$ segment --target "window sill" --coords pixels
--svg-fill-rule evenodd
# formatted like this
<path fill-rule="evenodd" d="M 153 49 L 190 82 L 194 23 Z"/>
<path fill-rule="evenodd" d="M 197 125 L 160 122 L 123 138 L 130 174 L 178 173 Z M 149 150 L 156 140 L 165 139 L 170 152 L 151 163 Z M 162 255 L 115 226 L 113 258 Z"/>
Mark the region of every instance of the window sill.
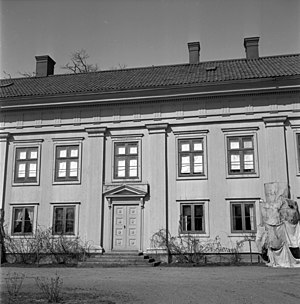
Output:
<path fill-rule="evenodd" d="M 53 185 L 76 185 L 81 184 L 81 181 L 53 181 Z"/>
<path fill-rule="evenodd" d="M 29 183 L 25 182 L 26 183 L 18 182 L 14 182 L 13 181 L 12 186 L 16 187 L 14 186 L 18 187 L 19 186 L 38 186 L 41 184 L 38 182 L 27 182 Z"/>
<path fill-rule="evenodd" d="M 231 234 L 227 236 L 230 238 L 233 237 L 256 237 L 253 235 L 257 233 L 257 231 L 252 231 L 254 232 L 231 232 Z"/>
<path fill-rule="evenodd" d="M 206 176 L 177 176 L 176 180 L 180 181 L 183 180 L 206 180 L 209 178 Z"/>
<path fill-rule="evenodd" d="M 142 180 L 138 178 L 139 179 L 114 179 L 113 178 L 112 183 L 125 183 L 123 182 L 130 183 L 134 183 L 141 182 Z"/>
<path fill-rule="evenodd" d="M 249 178 L 259 178 L 259 174 L 258 173 L 248 174 L 239 174 L 229 175 L 227 172 L 226 179 L 234 179 Z"/>
<path fill-rule="evenodd" d="M 201 238 L 209 238 L 210 236 L 209 234 L 205 233 L 181 233 L 180 232 L 179 237 L 183 238 L 187 237 L 186 238 L 190 237 Z"/>

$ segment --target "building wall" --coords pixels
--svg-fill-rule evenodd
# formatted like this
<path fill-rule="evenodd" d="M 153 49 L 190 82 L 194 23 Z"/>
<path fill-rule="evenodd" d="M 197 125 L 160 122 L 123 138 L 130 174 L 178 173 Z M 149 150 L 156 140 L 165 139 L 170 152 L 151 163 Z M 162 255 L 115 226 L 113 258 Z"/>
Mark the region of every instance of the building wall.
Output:
<path fill-rule="evenodd" d="M 103 248 L 107 251 L 111 250 L 112 234 L 112 215 L 105 187 L 112 188 L 122 184 L 148 185 L 147 195 L 131 198 L 136 204 L 142 197 L 143 205 L 139 209 L 141 236 L 139 249 L 144 251 L 152 249 L 151 236 L 160 229 L 167 227 L 172 236 L 178 234 L 180 214 L 180 203 L 204 203 L 205 217 L 205 232 L 200 236 L 204 239 L 211 239 L 219 235 L 226 246 L 234 243 L 244 235 L 231 232 L 230 202 L 244 201 L 255 201 L 256 224 L 259 224 L 259 200 L 264 198 L 264 183 L 277 181 L 289 183 L 292 198 L 299 201 L 300 197 L 300 179 L 296 137 L 300 132 L 299 98 L 291 93 L 278 95 L 274 94 L 178 100 L 158 101 L 136 104 L 123 104 L 43 110 L 5 112 L 1 124 L 5 132 L 9 133 L 8 140 L 1 139 L 1 153 L 7 155 L 6 175 L 3 179 L 4 191 L 5 224 L 10 232 L 12 205 L 33 204 L 36 208 L 38 225 L 48 227 L 52 226 L 52 209 L 54 204 L 75 203 L 78 223 L 76 232 L 84 241 L 88 241 L 97 249 Z M 256 173 L 251 177 L 231 178 L 227 172 L 227 162 L 226 139 L 229 135 L 254 135 L 256 151 Z M 81 151 L 81 176 L 79 184 L 53 184 L 54 160 L 54 148 L 56 143 L 80 143 Z M 134 182 L 113 180 L 113 153 L 114 141 L 139 141 L 141 169 L 139 181 Z M 198 178 L 178 178 L 178 138 L 203 138 L 205 145 L 205 176 Z M 35 144 L 41 146 L 39 185 L 13 185 L 14 150 L 17 145 Z"/>

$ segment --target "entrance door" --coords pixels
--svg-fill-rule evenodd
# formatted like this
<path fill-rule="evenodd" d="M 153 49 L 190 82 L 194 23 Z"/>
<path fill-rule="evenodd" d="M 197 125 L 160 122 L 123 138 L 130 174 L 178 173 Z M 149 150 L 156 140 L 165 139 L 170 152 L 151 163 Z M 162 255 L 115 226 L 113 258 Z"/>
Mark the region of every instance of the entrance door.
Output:
<path fill-rule="evenodd" d="M 113 250 L 138 250 L 138 236 L 137 232 L 138 228 L 138 205 L 114 205 L 113 226 Z"/>

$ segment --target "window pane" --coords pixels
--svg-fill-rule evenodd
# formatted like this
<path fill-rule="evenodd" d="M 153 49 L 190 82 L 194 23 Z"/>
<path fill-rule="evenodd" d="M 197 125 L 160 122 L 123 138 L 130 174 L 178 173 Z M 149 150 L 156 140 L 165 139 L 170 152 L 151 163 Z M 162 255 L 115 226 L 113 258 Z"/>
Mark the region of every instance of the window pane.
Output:
<path fill-rule="evenodd" d="M 190 144 L 188 143 L 181 143 L 181 151 L 184 152 L 190 151 Z"/>
<path fill-rule="evenodd" d="M 19 163 L 18 166 L 18 178 L 25 178 L 25 174 L 26 170 L 25 172 L 26 168 L 25 170 L 26 166 L 25 163 Z"/>
<path fill-rule="evenodd" d="M 188 156 L 182 156 L 181 159 L 181 173 L 190 173 L 190 157 Z"/>
<path fill-rule="evenodd" d="M 66 177 L 66 162 L 59 162 L 59 164 L 58 177 Z"/>
<path fill-rule="evenodd" d="M 137 154 L 137 147 L 135 146 L 130 146 L 129 150 L 129 154 Z"/>
<path fill-rule="evenodd" d="M 254 230 L 254 205 L 252 204 L 245 204 L 245 229 L 249 231 L 252 230 Z"/>
<path fill-rule="evenodd" d="M 36 163 L 30 163 L 29 168 L 29 177 L 35 177 L 37 176 Z"/>
<path fill-rule="evenodd" d="M 184 231 L 191 231 L 191 206 L 184 205 L 183 207 L 182 205 L 182 214 L 183 212 L 182 221 L 182 227 Z"/>
<path fill-rule="evenodd" d="M 194 223 L 195 227 L 194 229 L 197 231 L 202 231 L 204 230 L 203 223 L 203 205 L 195 205 L 194 208 L 194 213 L 195 219 L 194 218 L 195 225 Z"/>
<path fill-rule="evenodd" d="M 247 170 L 253 170 L 254 168 L 254 158 L 253 153 L 246 153 L 248 154 L 244 154 L 244 169 Z"/>
<path fill-rule="evenodd" d="M 16 233 L 21 233 L 22 231 L 23 212 L 23 209 L 19 208 L 14 208 L 14 217 L 13 232 Z"/>
<path fill-rule="evenodd" d="M 203 156 L 201 155 L 195 155 L 194 158 L 194 173 L 202 173 L 203 171 Z"/>
<path fill-rule="evenodd" d="M 66 223 L 66 233 L 74 233 L 74 221 L 72 220 L 67 220 Z"/>
<path fill-rule="evenodd" d="M 26 159 L 26 151 L 20 151 L 19 155 L 19 159 L 23 159 L 22 160 Z"/>
<path fill-rule="evenodd" d="M 72 177 L 77 177 L 78 174 L 76 173 L 78 173 L 77 168 L 78 170 L 78 162 L 76 161 L 71 161 L 70 164 L 70 169 L 69 176 Z"/>
<path fill-rule="evenodd" d="M 253 147 L 253 143 L 251 138 L 247 139 L 244 139 L 243 142 L 243 148 L 248 149 L 254 148 Z"/>
<path fill-rule="evenodd" d="M 233 230 L 243 230 L 242 219 L 242 205 L 240 204 L 236 204 L 232 205 L 233 223 Z"/>
<path fill-rule="evenodd" d="M 37 151 L 31 151 L 30 154 L 30 159 L 37 159 Z"/>
<path fill-rule="evenodd" d="M 62 158 L 63 158 L 67 157 L 67 150 L 65 149 L 61 149 L 59 152 L 59 157 Z"/>
<path fill-rule="evenodd" d="M 230 161 L 230 168 L 232 171 L 236 170 L 240 170 L 240 157 L 239 155 L 231 154 Z"/>
<path fill-rule="evenodd" d="M 203 217 L 203 205 L 195 205 L 195 217 Z"/>
<path fill-rule="evenodd" d="M 198 142 L 200 143 L 194 143 L 194 151 L 202 151 L 203 150 L 203 146 L 202 142 Z"/>
<path fill-rule="evenodd" d="M 125 147 L 118 147 L 117 150 L 117 154 L 121 155 L 125 155 Z"/>
<path fill-rule="evenodd" d="M 136 177 L 137 175 L 137 160 L 135 159 L 134 159 L 130 160 L 129 176 L 132 177 Z"/>
<path fill-rule="evenodd" d="M 230 140 L 230 149 L 239 149 L 240 147 L 239 141 L 237 140 Z"/>
<path fill-rule="evenodd" d="M 24 232 L 27 233 L 31 233 L 32 231 L 33 216 L 33 212 L 27 208 L 25 208 L 25 215 Z"/>
<path fill-rule="evenodd" d="M 125 177 L 125 160 L 118 160 L 117 165 L 117 173 L 118 177 Z"/>
<path fill-rule="evenodd" d="M 72 148 L 71 151 L 70 156 L 73 157 L 78 157 L 78 148 Z"/>

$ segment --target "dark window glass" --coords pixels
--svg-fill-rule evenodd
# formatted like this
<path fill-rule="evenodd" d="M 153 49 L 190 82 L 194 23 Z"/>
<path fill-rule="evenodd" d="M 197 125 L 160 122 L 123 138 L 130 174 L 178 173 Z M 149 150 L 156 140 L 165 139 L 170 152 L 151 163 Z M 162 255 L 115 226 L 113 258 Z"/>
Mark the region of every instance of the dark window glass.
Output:
<path fill-rule="evenodd" d="M 240 202 L 242 203 L 233 203 L 231 204 L 232 226 L 232 231 L 235 232 L 251 232 L 255 231 L 255 214 L 254 203 L 246 203 Z"/>
<path fill-rule="evenodd" d="M 32 234 L 33 230 L 34 207 L 17 207 L 13 208 L 13 229 L 12 233 L 15 234 Z"/>
<path fill-rule="evenodd" d="M 203 233 L 205 232 L 204 225 L 204 208 L 203 204 L 182 204 L 181 207 L 181 231 L 184 233 L 195 232 L 199 233 Z"/>
<path fill-rule="evenodd" d="M 75 232 L 75 206 L 63 206 L 59 207 L 54 207 L 53 231 L 54 234 L 60 234 L 73 235 Z"/>

